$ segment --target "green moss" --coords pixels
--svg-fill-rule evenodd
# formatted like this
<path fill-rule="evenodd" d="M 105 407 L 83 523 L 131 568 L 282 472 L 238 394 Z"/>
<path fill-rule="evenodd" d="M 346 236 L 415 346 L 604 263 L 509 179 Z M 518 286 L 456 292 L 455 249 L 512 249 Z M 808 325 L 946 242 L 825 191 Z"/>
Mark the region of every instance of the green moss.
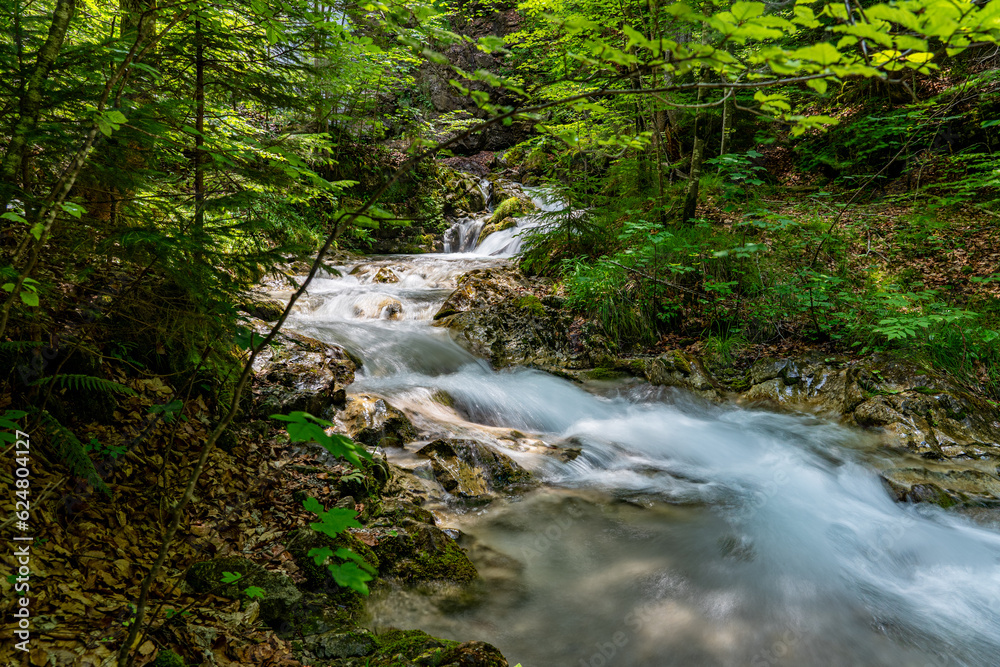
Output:
<path fill-rule="evenodd" d="M 419 630 L 391 630 L 375 637 L 378 648 L 374 654 L 367 658 L 365 664 L 369 667 L 409 667 L 418 656 L 422 658 L 426 655 L 428 659 L 422 659 L 420 664 L 427 665 L 440 664 L 433 659 L 435 651 L 442 653 L 459 645 L 458 642 L 433 637 Z"/>
<path fill-rule="evenodd" d="M 623 377 L 625 374 L 620 371 L 606 367 L 599 367 L 591 370 L 586 373 L 587 378 L 593 380 L 613 380 Z"/>
<path fill-rule="evenodd" d="M 672 354 L 675 368 L 679 370 L 686 375 L 690 375 L 692 372 L 691 366 L 687 358 L 678 350 L 674 350 Z"/>
<path fill-rule="evenodd" d="M 381 561 L 380 573 L 384 576 L 396 577 L 405 581 L 449 580 L 459 582 L 467 582 L 478 578 L 478 573 L 463 549 L 441 531 L 432 525 L 421 523 L 411 524 L 402 526 L 383 536 L 375 547 Z"/>
<path fill-rule="evenodd" d="M 512 218 L 517 216 L 524 215 L 526 212 L 524 203 L 516 197 L 510 197 L 500 203 L 495 209 L 488 222 L 489 225 L 496 225 L 508 217 Z"/>
<path fill-rule="evenodd" d="M 447 392 L 443 390 L 437 390 L 431 397 L 434 401 L 448 407 L 454 407 L 455 401 L 453 397 Z"/>
<path fill-rule="evenodd" d="M 176 653 L 168 649 L 164 649 L 159 652 L 155 660 L 150 665 L 150 667 L 186 667 L 186 664 L 182 658 Z"/>
<path fill-rule="evenodd" d="M 517 307 L 523 310 L 525 310 L 536 316 L 540 317 L 545 315 L 545 309 L 538 297 L 532 295 L 528 295 L 518 299 L 516 303 Z"/>
<path fill-rule="evenodd" d="M 642 359 L 634 359 L 628 362 L 629 369 L 636 375 L 641 377 L 645 375 L 647 366 L 647 362 Z"/>
<path fill-rule="evenodd" d="M 450 541 L 443 544 L 437 553 L 422 552 L 418 554 L 414 561 L 417 567 L 413 568 L 411 576 L 416 579 L 447 579 L 460 582 L 472 581 L 478 577 L 478 573 L 466 554 L 456 543 Z"/>

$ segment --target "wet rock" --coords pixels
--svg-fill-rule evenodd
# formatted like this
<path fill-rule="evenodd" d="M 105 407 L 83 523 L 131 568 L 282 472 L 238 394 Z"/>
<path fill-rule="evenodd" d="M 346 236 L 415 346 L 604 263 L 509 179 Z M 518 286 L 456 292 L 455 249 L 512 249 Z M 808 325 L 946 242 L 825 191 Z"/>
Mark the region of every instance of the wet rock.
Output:
<path fill-rule="evenodd" d="M 369 446 L 400 446 L 417 438 L 417 431 L 405 414 L 392 406 L 381 397 L 367 394 L 353 394 L 348 397 L 344 409 L 338 413 L 335 422 L 354 440 Z"/>
<path fill-rule="evenodd" d="M 750 373 L 752 384 L 759 384 L 780 377 L 785 385 L 791 385 L 798 384 L 801 379 L 801 371 L 797 363 L 788 359 L 772 360 L 763 360 L 754 364 L 751 368 Z"/>
<path fill-rule="evenodd" d="M 295 333 L 279 332 L 272 344 L 261 351 L 254 363 L 254 415 L 264 418 L 276 413 L 286 414 L 293 411 L 303 411 L 328 419 L 335 406 L 342 405 L 346 397 L 345 387 L 353 382 L 356 366 L 343 348 Z M 255 327 L 259 335 L 266 335 L 266 325 Z"/>
<path fill-rule="evenodd" d="M 381 283 L 385 284 L 390 283 L 399 283 L 399 277 L 388 267 L 381 267 L 373 278 L 372 281 L 376 283 Z"/>
<path fill-rule="evenodd" d="M 882 477 L 897 500 L 911 502 L 929 502 L 946 507 L 957 505 L 1000 505 L 1000 480 L 982 471 L 973 469 L 955 469 L 896 468 L 883 471 Z"/>
<path fill-rule="evenodd" d="M 277 321 L 283 313 L 286 305 L 284 301 L 269 296 L 264 294 L 254 292 L 246 295 L 238 307 L 240 311 L 245 313 L 264 322 L 272 323 Z"/>
<path fill-rule="evenodd" d="M 478 179 L 467 174 L 443 166 L 439 169 L 438 180 L 444 203 L 444 214 L 453 215 L 460 213 L 473 214 L 486 209 L 486 198 L 482 190 Z"/>
<path fill-rule="evenodd" d="M 449 329 L 453 339 L 474 355 L 488 359 L 495 369 L 516 366 L 529 366 L 564 375 L 564 369 L 590 368 L 595 351 L 589 341 L 574 336 L 574 317 L 563 305 L 562 300 L 556 297 L 539 298 L 527 295 L 506 299 L 494 304 L 442 317 L 435 324 Z"/>
<path fill-rule="evenodd" d="M 666 386 L 685 388 L 700 392 L 708 392 L 714 394 L 719 384 L 705 369 L 699 360 L 678 350 L 674 350 L 649 361 L 645 371 L 646 378 L 651 384 Z"/>
<path fill-rule="evenodd" d="M 362 319 L 380 319 L 399 320 L 403 313 L 403 308 L 402 304 L 398 299 L 385 295 L 372 294 L 365 298 L 358 301 L 354 304 L 352 313 L 354 317 Z"/>
<path fill-rule="evenodd" d="M 474 497 L 485 496 L 495 491 L 504 489 L 516 484 L 522 484 L 530 481 L 530 474 L 508 456 L 486 445 L 470 440 L 437 440 L 419 449 L 417 454 L 431 459 L 435 477 L 450 494 L 466 497 Z"/>
<path fill-rule="evenodd" d="M 454 314 L 499 303 L 506 299 L 516 297 L 531 284 L 517 272 L 509 269 L 475 269 L 458 278 L 458 287 L 445 301 L 434 317 L 435 320 Z"/>
<path fill-rule="evenodd" d="M 506 230 L 516 226 L 517 222 L 514 217 L 508 216 L 496 222 L 487 222 L 484 226 L 478 238 L 477 245 L 481 245 L 487 237 L 495 232 Z"/>

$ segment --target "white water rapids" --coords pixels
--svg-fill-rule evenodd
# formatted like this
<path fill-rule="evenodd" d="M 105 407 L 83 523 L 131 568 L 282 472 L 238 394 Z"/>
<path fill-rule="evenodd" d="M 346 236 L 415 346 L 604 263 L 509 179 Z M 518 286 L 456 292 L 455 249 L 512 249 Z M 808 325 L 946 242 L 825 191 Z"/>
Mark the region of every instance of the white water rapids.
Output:
<path fill-rule="evenodd" d="M 316 280 L 290 325 L 310 335 L 346 346 L 365 362 L 353 390 L 379 393 L 406 412 L 431 436 L 477 437 L 502 448 L 544 481 L 538 489 L 475 509 L 457 505 L 437 507 L 443 525 L 459 528 L 481 545 L 469 551 L 485 581 L 476 595 L 440 598 L 423 591 L 397 591 L 371 600 L 373 625 L 423 629 L 436 636 L 493 642 L 511 661 L 529 667 L 712 665 L 786 666 L 994 666 L 1000 664 L 1000 525 L 988 513 L 978 521 L 934 507 L 894 503 L 880 482 L 875 468 L 881 454 L 862 435 L 815 418 L 706 404 L 636 382 L 579 385 L 527 368 L 497 373 L 455 344 L 444 329 L 430 327 L 431 318 L 464 271 L 505 261 L 482 253 L 384 257 L 365 262 L 361 272 Z M 583 454 L 569 464 L 538 453 L 544 443 L 574 444 Z M 397 284 L 377 284 L 370 279 L 385 265 L 401 278 Z M 430 400 L 440 390 L 454 398 L 454 408 Z M 509 232 L 494 252 L 509 256 L 513 231 Z"/>

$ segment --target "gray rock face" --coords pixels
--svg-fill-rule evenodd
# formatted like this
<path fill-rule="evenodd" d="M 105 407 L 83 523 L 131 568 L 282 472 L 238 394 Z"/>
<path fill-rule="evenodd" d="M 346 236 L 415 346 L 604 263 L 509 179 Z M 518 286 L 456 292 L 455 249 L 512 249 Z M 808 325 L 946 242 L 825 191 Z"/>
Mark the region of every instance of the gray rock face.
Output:
<path fill-rule="evenodd" d="M 345 387 L 353 382 L 356 366 L 343 348 L 295 333 L 280 332 L 272 345 L 264 349 L 254 362 L 254 414 L 264 419 L 271 414 L 304 411 L 317 416 L 328 418 L 334 406 L 343 404 L 346 396 Z M 267 332 L 266 326 L 257 326 L 257 333 L 262 336 Z"/>
<path fill-rule="evenodd" d="M 525 291 L 527 284 L 515 271 L 508 269 L 475 269 L 458 278 L 458 288 L 452 292 L 435 315 L 435 320 L 451 315 L 500 303 L 506 299 L 514 298 Z"/>
<path fill-rule="evenodd" d="M 303 638 L 302 647 L 320 660 L 368 656 L 376 650 L 377 644 L 374 636 L 368 630 L 358 630 L 350 632 L 331 631 Z"/>
<path fill-rule="evenodd" d="M 435 325 L 448 328 L 454 340 L 475 355 L 488 359 L 495 369 L 518 365 L 532 367 L 563 375 L 566 369 L 580 369 L 590 367 L 596 351 L 591 344 L 593 340 L 581 334 L 572 314 L 563 307 L 562 299 L 555 297 L 538 298 L 531 295 L 504 300 L 482 308 L 476 308 L 443 317 Z"/>
<path fill-rule="evenodd" d="M 976 467 L 979 461 L 1000 461 L 1000 411 L 947 380 L 910 364 L 875 357 L 858 361 L 808 359 L 765 359 L 753 365 L 748 374 L 749 387 L 737 397 L 742 401 L 831 414 L 844 422 L 881 434 L 885 446 L 918 454 L 922 459 L 935 462 L 932 466 L 885 470 L 884 478 L 897 499 L 915 502 L 934 502 L 945 505 L 994 503 L 1000 501 L 1000 479 L 991 465 L 986 472 Z M 646 378 L 653 383 L 687 388 L 709 395 L 710 384 L 719 387 L 694 360 L 675 351 L 646 364 Z"/>

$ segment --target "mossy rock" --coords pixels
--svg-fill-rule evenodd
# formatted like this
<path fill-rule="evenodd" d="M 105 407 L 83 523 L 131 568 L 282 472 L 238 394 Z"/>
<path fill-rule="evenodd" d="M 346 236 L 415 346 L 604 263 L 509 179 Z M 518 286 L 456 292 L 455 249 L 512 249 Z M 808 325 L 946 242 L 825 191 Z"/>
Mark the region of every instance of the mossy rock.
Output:
<path fill-rule="evenodd" d="M 277 321 L 283 313 L 285 308 L 285 303 L 280 300 L 258 294 L 248 294 L 239 305 L 239 310 L 263 321 L 269 323 Z"/>
<path fill-rule="evenodd" d="M 418 630 L 392 630 L 374 637 L 377 648 L 372 653 L 367 655 L 363 663 L 341 661 L 330 663 L 330 667 L 337 667 L 362 664 L 368 667 L 508 667 L 509 663 L 496 648 L 483 642 L 472 642 L 460 643 L 455 641 L 437 638 Z"/>
<path fill-rule="evenodd" d="M 299 590 L 287 575 L 268 571 L 245 558 L 228 557 L 194 564 L 188 570 L 186 581 L 195 592 L 212 594 L 241 600 L 246 599 L 244 591 L 252 586 L 264 589 L 263 597 L 259 598 L 260 618 L 281 636 L 296 636 L 319 633 L 346 627 L 355 623 L 361 612 L 361 596 L 351 591 L 347 594 L 337 587 L 326 587 L 321 592 Z M 220 584 L 225 571 L 243 575 L 236 583 Z"/>
<path fill-rule="evenodd" d="M 399 283 L 399 278 L 394 271 L 387 267 L 381 267 L 373 278 L 373 282 L 385 284 L 395 283 Z"/>
<path fill-rule="evenodd" d="M 518 221 L 513 217 L 507 217 L 495 223 L 487 222 L 481 231 L 477 241 L 477 245 L 482 244 L 485 239 L 490 235 L 496 232 L 505 230 L 516 226 Z"/>
<path fill-rule="evenodd" d="M 496 225 L 507 218 L 512 218 L 526 214 L 528 211 L 524 201 L 516 197 L 509 197 L 501 202 L 495 209 L 488 221 L 487 225 Z"/>
<path fill-rule="evenodd" d="M 433 472 L 439 483 L 450 493 L 464 497 L 476 497 L 489 495 L 493 491 L 500 490 L 516 484 L 524 484 L 531 480 L 530 474 L 507 455 L 495 449 L 471 440 L 447 440 L 439 439 L 421 448 L 417 454 L 431 459 Z"/>
<path fill-rule="evenodd" d="M 185 661 L 176 653 L 168 649 L 164 649 L 159 652 L 156 658 L 153 662 L 149 663 L 149 667 L 186 667 Z"/>
<path fill-rule="evenodd" d="M 545 317 L 545 309 L 540 299 L 533 295 L 528 295 L 519 298 L 516 303 L 517 307 L 530 313 L 538 317 Z"/>
<path fill-rule="evenodd" d="M 411 521 L 390 531 L 386 531 L 373 548 L 380 560 L 380 574 L 410 582 L 440 580 L 467 582 L 478 578 L 478 572 L 463 549 L 441 530 L 430 524 Z"/>

